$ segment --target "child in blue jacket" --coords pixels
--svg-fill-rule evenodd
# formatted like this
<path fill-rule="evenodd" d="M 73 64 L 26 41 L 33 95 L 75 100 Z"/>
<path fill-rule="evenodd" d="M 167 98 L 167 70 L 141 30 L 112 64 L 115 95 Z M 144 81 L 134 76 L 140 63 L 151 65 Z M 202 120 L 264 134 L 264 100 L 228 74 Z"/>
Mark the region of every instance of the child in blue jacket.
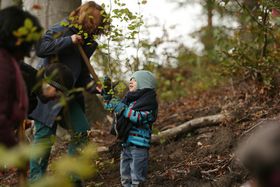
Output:
<path fill-rule="evenodd" d="M 111 99 L 104 94 L 103 95 L 105 102 L 105 109 L 113 110 L 116 116 L 114 127 L 116 135 L 122 140 L 122 148 L 120 166 L 121 182 L 123 186 L 127 187 L 134 186 L 138 186 L 144 182 L 147 176 L 148 160 L 149 153 L 148 152 L 151 142 L 152 126 L 156 119 L 158 106 L 156 98 L 156 81 L 154 75 L 148 71 L 143 70 L 141 71 L 136 71 L 131 77 L 129 84 L 129 91 L 122 101 L 115 98 Z"/>

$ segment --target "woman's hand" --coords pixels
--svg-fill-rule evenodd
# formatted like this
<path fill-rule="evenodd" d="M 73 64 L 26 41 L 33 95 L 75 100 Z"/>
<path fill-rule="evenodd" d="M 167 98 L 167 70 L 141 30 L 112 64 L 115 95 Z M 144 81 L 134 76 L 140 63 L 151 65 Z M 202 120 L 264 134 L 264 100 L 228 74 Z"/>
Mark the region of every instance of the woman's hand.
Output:
<path fill-rule="evenodd" d="M 79 34 L 75 34 L 71 36 L 71 37 L 73 44 L 83 44 L 84 41 L 83 40 L 82 36 L 78 35 Z"/>
<path fill-rule="evenodd" d="M 96 90 L 100 93 L 102 93 L 102 86 L 96 86 Z"/>

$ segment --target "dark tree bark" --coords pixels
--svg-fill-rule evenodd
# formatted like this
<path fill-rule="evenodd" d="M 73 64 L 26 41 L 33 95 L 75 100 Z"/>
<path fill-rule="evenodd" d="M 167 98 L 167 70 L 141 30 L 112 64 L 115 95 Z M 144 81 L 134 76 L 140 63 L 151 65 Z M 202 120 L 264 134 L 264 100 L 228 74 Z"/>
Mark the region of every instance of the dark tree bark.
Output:
<path fill-rule="evenodd" d="M 213 27 L 213 13 L 215 5 L 215 0 L 207 0 L 206 4 L 207 16 L 207 30 L 205 42 L 204 43 L 206 52 L 207 51 L 212 51 L 213 49 L 214 44 Z"/>

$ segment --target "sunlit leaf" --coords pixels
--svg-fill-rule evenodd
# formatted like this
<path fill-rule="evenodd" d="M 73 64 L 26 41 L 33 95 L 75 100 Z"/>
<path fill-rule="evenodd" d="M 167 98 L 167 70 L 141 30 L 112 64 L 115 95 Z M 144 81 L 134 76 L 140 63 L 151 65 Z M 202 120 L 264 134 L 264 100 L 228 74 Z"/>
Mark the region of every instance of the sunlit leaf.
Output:
<path fill-rule="evenodd" d="M 32 20 L 27 18 L 28 19 L 25 19 L 24 23 L 24 27 L 27 29 L 31 29 L 33 27 L 33 23 Z"/>

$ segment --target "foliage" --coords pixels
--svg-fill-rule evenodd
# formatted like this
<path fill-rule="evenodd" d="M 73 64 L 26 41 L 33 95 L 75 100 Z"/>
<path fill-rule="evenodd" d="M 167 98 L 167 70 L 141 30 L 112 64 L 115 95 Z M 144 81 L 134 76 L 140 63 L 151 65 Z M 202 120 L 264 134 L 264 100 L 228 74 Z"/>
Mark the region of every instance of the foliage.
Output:
<path fill-rule="evenodd" d="M 273 15 L 273 10 L 279 10 L 279 2 L 271 0 L 255 1 L 256 0 L 246 1 L 231 0 L 227 1 L 212 1 L 213 6 L 208 6 L 211 0 L 201 0 L 196 3 L 200 3 L 204 9 L 204 14 L 207 14 L 208 24 L 192 34 L 194 37 L 198 38 L 200 42 L 204 44 L 205 48 L 200 55 L 193 52 L 184 46 L 180 46 L 177 51 L 181 51 L 177 55 L 177 60 L 173 66 L 167 65 L 163 68 L 159 69 L 160 81 L 162 97 L 166 99 L 183 96 L 210 88 L 227 82 L 228 78 L 239 79 L 253 79 L 269 88 L 272 86 L 274 78 L 279 72 L 279 33 L 279 15 Z M 195 3 L 186 0 L 178 0 L 180 6 L 190 3 Z M 220 20 L 221 24 L 214 24 L 213 17 Z M 230 20 L 233 20 L 234 24 L 229 24 Z M 223 24 L 224 19 L 228 24 Z M 184 72 L 184 69 L 188 70 L 188 73 Z M 171 74 L 171 78 L 166 78 Z"/>
<path fill-rule="evenodd" d="M 43 154 L 44 150 L 44 148 L 40 146 L 34 146 L 21 144 L 11 149 L 8 149 L 2 146 L 0 148 L 0 169 L 4 169 L 14 167 L 21 168 L 25 167 L 25 163 L 31 158 L 38 157 Z"/>
<path fill-rule="evenodd" d="M 239 6 L 240 22 L 240 27 L 235 31 L 234 35 L 230 38 L 229 43 L 232 47 L 230 50 L 221 50 L 221 60 L 224 68 L 223 73 L 236 77 L 252 78 L 267 86 L 272 86 L 271 84 L 274 77 L 279 71 L 279 63 L 280 58 L 278 45 L 279 37 L 279 24 L 273 24 L 273 17 L 271 17 L 271 10 L 280 5 L 275 1 L 267 0 L 265 1 L 259 1 L 253 9 L 249 9 L 246 5 L 237 2 Z"/>
<path fill-rule="evenodd" d="M 51 164 L 51 168 L 53 169 L 53 173 L 50 175 L 44 176 L 41 180 L 37 182 L 32 184 L 31 186 L 37 187 L 58 186 L 72 186 L 71 179 L 72 178 L 78 175 L 81 179 L 85 179 L 92 176 L 93 175 L 95 171 L 95 167 L 92 161 L 97 159 L 97 156 L 96 147 L 92 145 L 87 145 L 80 153 L 79 155 L 73 157 L 67 156 L 63 156 Z"/>
<path fill-rule="evenodd" d="M 76 156 L 63 156 L 56 160 L 52 162 L 50 167 L 52 171 L 51 174 L 45 176 L 38 181 L 34 183 L 30 184 L 30 186 L 38 187 L 57 186 L 72 186 L 71 179 L 72 178 L 78 175 L 81 179 L 85 179 L 92 176 L 95 172 L 95 166 L 94 162 L 97 158 L 97 153 L 96 148 L 93 144 L 89 144 L 79 152 Z M 41 146 L 41 144 L 36 146 L 34 145 L 25 145 L 21 144 L 11 149 L 7 149 L 3 147 L 0 148 L 0 169 L 8 169 L 14 167 L 21 168 L 25 168 L 27 162 L 31 159 L 40 157 L 44 152 L 44 147 Z"/>
<path fill-rule="evenodd" d="M 42 33 L 41 32 L 36 29 L 38 29 L 37 27 L 33 25 L 33 23 L 31 19 L 25 19 L 24 24 L 22 27 L 18 28 L 18 30 L 13 32 L 13 34 L 17 39 L 16 45 L 18 46 L 22 44 L 22 42 L 34 42 L 38 41 L 41 36 Z"/>
<path fill-rule="evenodd" d="M 219 85 L 224 82 L 224 78 L 220 76 L 217 72 L 218 65 L 205 63 L 206 56 L 200 56 L 196 54 L 189 49 L 184 46 L 180 46 L 178 49 L 177 63 L 175 67 L 170 66 L 160 67 L 157 69 L 158 73 L 159 87 L 160 98 L 166 100 L 173 100 L 179 97 L 189 96 L 204 91 L 208 90 L 208 89 Z"/>

